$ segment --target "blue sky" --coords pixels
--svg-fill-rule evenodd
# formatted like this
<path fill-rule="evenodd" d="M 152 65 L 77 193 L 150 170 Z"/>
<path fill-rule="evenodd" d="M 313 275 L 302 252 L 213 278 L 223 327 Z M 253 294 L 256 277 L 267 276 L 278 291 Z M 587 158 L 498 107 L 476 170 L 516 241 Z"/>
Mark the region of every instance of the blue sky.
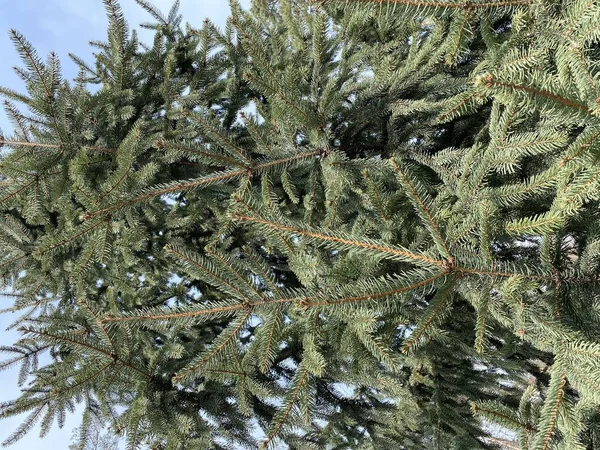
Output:
<path fill-rule="evenodd" d="M 51 51 L 55 51 L 60 58 L 65 76 L 71 79 L 75 74 L 75 66 L 68 57 L 69 51 L 89 61 L 92 49 L 86 44 L 91 40 L 105 40 L 107 20 L 101 0 L 0 0 L 0 85 L 20 91 L 24 90 L 20 80 L 10 68 L 21 63 L 8 36 L 8 30 L 13 27 L 24 34 L 43 58 Z M 228 2 L 224 0 L 181 0 L 181 12 L 186 22 L 199 27 L 206 16 L 222 27 L 229 12 Z M 43 440 L 39 439 L 37 430 L 33 430 L 30 434 L 9 448 L 13 450 L 49 449 L 56 450 L 66 450 L 70 441 L 71 430 L 79 424 L 78 416 L 68 417 L 65 427 L 61 430 L 55 427 Z M 19 392 L 16 382 L 18 370 L 0 371 L 0 402 L 15 398 Z M 152 19 L 132 0 L 119 0 L 130 26 Z M 16 333 L 3 331 L 15 318 L 9 314 L 0 315 L 0 345 L 10 345 L 19 337 Z M 21 423 L 19 419 L 0 420 L 0 443 Z M 150 0 L 166 14 L 172 4 L 172 0 Z M 0 112 L 0 127 L 7 135 L 13 130 L 3 112 Z M 0 309 L 10 306 L 12 299 L 0 297 Z M 141 30 L 142 40 L 148 40 L 149 34 L 146 30 Z M 244 6 L 248 6 L 249 0 L 241 0 Z"/>

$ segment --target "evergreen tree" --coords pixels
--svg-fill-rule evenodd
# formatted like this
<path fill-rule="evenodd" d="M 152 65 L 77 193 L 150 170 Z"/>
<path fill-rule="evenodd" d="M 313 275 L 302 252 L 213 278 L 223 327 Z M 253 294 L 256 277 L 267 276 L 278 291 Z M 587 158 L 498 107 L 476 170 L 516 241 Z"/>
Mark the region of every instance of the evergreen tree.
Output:
<path fill-rule="evenodd" d="M 116 0 L 104 0 L 109 19 L 108 41 L 91 43 L 98 50 L 93 65 L 73 55 L 81 73 L 72 83 L 61 78 L 59 61 L 52 53 L 45 63 L 20 33 L 10 32 L 25 65 L 17 70 L 28 90 L 24 94 L 1 88 L 15 134 L 2 137 L 0 204 L 0 274 L 21 316 L 14 324 L 23 338 L 2 350 L 10 355 L 0 368 L 21 364 L 21 396 L 0 406 L 0 417 L 30 414 L 6 443 L 14 442 L 39 423 L 43 435 L 79 403 L 85 405 L 79 446 L 84 449 L 99 420 L 126 437 L 129 448 L 178 449 L 233 448 L 426 449 L 600 449 L 600 354 L 598 281 L 600 276 L 598 75 L 600 4 L 595 0 L 430 0 L 350 1 L 254 0 L 249 12 L 231 1 L 231 17 L 222 31 L 207 21 L 200 30 L 183 25 L 176 4 L 166 16 L 144 0 L 135 0 L 154 17 L 145 27 L 156 30 L 152 47 L 141 44 L 126 23 Z M 499 439 L 499 432 L 514 431 L 514 443 Z M 50 355 L 49 363 L 37 364 L 42 352 Z"/>

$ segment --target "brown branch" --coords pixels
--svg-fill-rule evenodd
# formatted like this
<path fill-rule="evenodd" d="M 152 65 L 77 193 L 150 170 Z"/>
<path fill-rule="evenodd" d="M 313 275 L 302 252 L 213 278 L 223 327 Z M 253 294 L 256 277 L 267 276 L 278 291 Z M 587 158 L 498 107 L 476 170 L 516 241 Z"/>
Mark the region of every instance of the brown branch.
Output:
<path fill-rule="evenodd" d="M 305 307 L 315 307 L 333 305 L 342 303 L 355 302 L 378 299 L 402 293 L 425 286 L 436 281 L 448 272 L 442 271 L 428 278 L 409 285 L 381 292 L 325 301 L 318 301 L 316 297 L 308 297 L 304 296 L 274 299 L 251 303 L 242 303 L 224 306 L 219 306 L 209 309 L 202 310 L 151 315 L 114 317 L 110 316 L 102 319 L 102 322 L 123 322 L 151 320 L 166 320 L 187 318 L 191 318 L 199 316 L 229 312 L 233 313 L 245 309 L 252 310 L 257 307 L 274 304 L 286 304 L 298 302 Z"/>
<path fill-rule="evenodd" d="M 6 266 L 15 261 L 19 260 L 28 256 L 29 255 L 25 254 L 24 255 L 10 259 L 10 260 L 3 262 L 0 264 L 0 268 L 2 268 Z"/>
<path fill-rule="evenodd" d="M 550 426 L 545 438 L 543 445 L 541 450 L 547 450 L 549 447 L 550 441 L 555 428 L 560 406 L 561 401 L 564 394 L 564 387 L 566 383 L 566 376 L 564 373 L 561 377 L 558 395 L 550 419 Z"/>
<path fill-rule="evenodd" d="M 566 156 L 559 162 L 560 166 L 563 166 L 567 164 L 567 163 L 581 155 L 600 135 L 600 131 L 596 133 L 591 137 L 591 138 L 581 145 L 579 150 L 574 154 L 570 156 Z"/>
<path fill-rule="evenodd" d="M 451 254 L 439 229 L 431 214 L 412 183 L 393 158 L 389 160 L 394 170 L 402 179 L 412 194 L 422 212 L 423 212 L 427 219 L 442 248 L 445 257 L 450 259 Z"/>
<path fill-rule="evenodd" d="M 40 254 L 44 254 L 45 253 L 61 246 L 65 244 L 73 241 L 83 235 L 91 231 L 100 225 L 105 221 L 101 220 L 94 223 L 94 224 L 72 236 L 68 236 L 68 237 L 49 247 L 45 249 L 41 249 Z"/>
<path fill-rule="evenodd" d="M 67 392 L 76 388 L 88 382 L 96 377 L 104 371 L 113 364 L 115 362 L 111 360 L 101 368 L 89 376 L 80 381 L 79 381 L 72 385 L 67 387 L 67 388 L 60 391 L 55 395 L 58 395 Z"/>
<path fill-rule="evenodd" d="M 14 39 L 18 41 L 21 45 L 21 47 L 27 56 L 36 73 L 38 78 L 44 89 L 51 112 L 52 119 L 54 123 L 56 132 L 59 139 L 63 144 L 63 140 L 60 134 L 56 114 L 54 107 L 54 98 L 49 88 L 46 83 L 46 81 L 42 75 L 41 69 L 38 65 L 34 56 L 30 52 L 27 44 L 17 32 L 11 29 L 11 33 Z"/>
<path fill-rule="evenodd" d="M 151 378 L 151 374 L 143 370 L 138 368 L 130 363 L 121 359 L 115 354 L 101 348 L 96 347 L 90 344 L 72 339 L 67 336 L 57 335 L 43 331 L 25 327 L 22 327 L 18 330 L 25 333 L 31 333 L 36 334 L 60 341 L 63 341 L 86 348 L 93 351 L 103 354 L 111 358 L 112 360 L 132 369 L 145 376 L 149 381 Z"/>
<path fill-rule="evenodd" d="M 232 179 L 247 173 L 248 172 L 244 169 L 227 172 L 217 174 L 211 177 L 207 177 L 192 181 L 184 182 L 165 188 L 143 194 L 133 198 L 133 199 L 120 202 L 112 206 L 95 211 L 87 213 L 85 218 L 88 220 L 99 215 L 101 215 L 109 213 L 151 198 L 200 186 L 204 184 L 208 184 L 222 181 Z"/>
<path fill-rule="evenodd" d="M 308 374 L 305 370 L 300 379 L 291 399 L 290 398 L 289 404 L 286 408 L 283 416 L 275 428 L 262 443 L 260 448 L 265 449 L 273 439 L 279 432 L 283 426 L 289 414 L 304 383 Z"/>
<path fill-rule="evenodd" d="M 460 47 L 460 42 L 462 38 L 465 27 L 470 16 L 473 10 L 473 8 L 468 7 L 466 8 L 465 9 L 465 14 L 459 30 L 458 39 L 457 39 L 455 47 L 450 56 L 452 60 L 454 59 Z"/>
<path fill-rule="evenodd" d="M 423 263 L 424 262 L 444 268 L 445 262 L 407 251 L 394 248 L 347 239 L 330 236 L 323 234 L 305 231 L 288 226 L 253 217 L 236 214 L 233 216 L 238 220 L 258 223 L 273 229 L 286 231 L 291 233 L 310 237 L 324 241 L 336 242 L 345 245 L 379 251 L 385 253 L 396 256 L 400 256 L 404 258 Z"/>
<path fill-rule="evenodd" d="M 103 194 L 99 196 L 98 201 L 100 201 L 112 193 L 124 180 L 131 170 L 132 168 L 130 165 L 125 172 L 124 172 L 110 189 Z"/>
<path fill-rule="evenodd" d="M 0 200 L 0 204 L 3 203 L 17 195 L 22 191 L 26 189 L 32 185 L 33 184 L 37 182 L 37 177 L 33 177 L 32 181 L 28 183 L 22 185 L 21 187 L 7 195 L 1 199 Z"/>
<path fill-rule="evenodd" d="M 545 281 L 553 281 L 553 277 L 538 275 L 524 274 L 498 271 L 494 270 L 482 270 L 457 266 L 452 267 L 452 271 L 460 273 L 480 275 L 486 276 L 505 277 L 511 277 L 516 276 L 534 280 Z"/>
<path fill-rule="evenodd" d="M 87 213 L 85 217 L 88 220 L 96 216 L 110 213 L 123 208 L 149 199 L 155 197 L 171 193 L 189 189 L 208 184 L 231 180 L 241 176 L 245 176 L 260 170 L 280 164 L 285 164 L 289 162 L 320 154 L 323 151 L 311 151 L 313 152 L 302 153 L 289 157 L 260 164 L 247 168 L 213 174 L 210 176 L 190 181 L 184 181 L 175 185 L 140 195 L 130 200 L 126 200 L 102 209 Z"/>
<path fill-rule="evenodd" d="M 364 301 L 367 300 L 374 300 L 398 294 L 406 292 L 431 284 L 443 276 L 447 275 L 447 271 L 441 271 L 428 278 L 412 284 L 380 293 L 361 295 L 363 296 L 348 297 L 340 299 L 330 300 L 318 302 L 306 302 L 306 306 L 315 306 L 334 305 L 343 303 Z"/>
<path fill-rule="evenodd" d="M 185 111 L 185 116 L 190 118 L 200 125 L 202 127 L 208 130 L 209 133 L 214 133 L 220 140 L 221 147 L 225 147 L 224 143 L 234 151 L 240 158 L 246 162 L 251 162 L 248 158 L 244 153 L 243 149 L 238 147 L 230 141 L 229 137 L 224 135 L 217 129 L 212 126 L 208 121 L 202 120 L 192 114 L 188 111 Z"/>
<path fill-rule="evenodd" d="M 462 99 L 459 103 L 455 105 L 449 110 L 438 116 L 437 120 L 440 121 L 444 120 L 446 117 L 450 115 L 457 110 L 466 103 L 477 94 L 474 92 Z"/>
<path fill-rule="evenodd" d="M 269 356 L 272 344 L 274 332 L 274 326 L 272 325 L 269 330 L 268 338 L 265 347 L 262 357 L 259 363 L 259 367 L 263 372 L 263 368 L 266 372 L 267 368 L 268 356 Z M 276 316 L 281 313 L 282 308 L 283 307 L 279 306 L 276 312 Z"/>
<path fill-rule="evenodd" d="M 481 407 L 475 404 L 472 405 L 472 410 L 475 415 L 481 412 L 496 416 L 501 418 L 516 425 L 529 431 L 536 431 L 537 429 L 529 424 L 521 422 L 505 414 L 500 413 L 496 411 Z"/>
<path fill-rule="evenodd" d="M 252 293 L 257 295 L 255 296 L 259 298 L 262 297 L 260 293 L 257 289 L 249 280 L 247 277 L 245 277 L 231 264 L 220 254 L 207 248 L 205 249 L 206 253 L 212 257 L 217 259 L 241 282 L 248 286 Z M 245 295 L 244 298 L 248 298 Z"/>
<path fill-rule="evenodd" d="M 571 205 L 572 204 L 574 199 L 582 193 L 590 184 L 594 183 L 597 177 L 600 176 L 600 169 L 598 169 L 591 175 L 590 179 L 579 188 L 576 193 L 571 193 L 568 200 L 567 201 L 567 205 Z"/>
<path fill-rule="evenodd" d="M 266 163 L 260 164 L 255 165 L 250 168 L 251 171 L 256 171 L 271 167 L 278 164 L 283 164 L 308 157 L 315 156 L 322 154 L 324 150 L 316 150 L 311 152 L 302 153 L 278 160 L 270 161 Z"/>
<path fill-rule="evenodd" d="M 46 144 L 33 142 L 8 140 L 0 139 L 0 146 L 4 145 L 13 146 L 37 147 L 42 148 L 59 149 L 61 145 L 55 144 Z"/>
<path fill-rule="evenodd" d="M 530 87 L 507 82 L 495 81 L 492 76 L 488 75 L 485 79 L 485 85 L 487 89 L 493 86 L 499 86 L 525 92 L 534 96 L 541 96 L 569 107 L 574 108 L 587 113 L 593 112 L 586 106 L 569 99 L 545 90 Z"/>
<path fill-rule="evenodd" d="M 243 300 L 249 302 L 248 297 L 241 291 L 228 282 L 217 274 L 210 271 L 205 267 L 192 259 L 179 252 L 174 249 L 171 245 L 167 244 L 164 248 L 166 251 L 188 262 L 205 273 L 212 277 L 216 278 L 225 286 L 229 288 L 234 292 L 238 294 Z"/>
<path fill-rule="evenodd" d="M 191 367 L 184 370 L 173 378 L 173 382 L 179 382 L 183 378 L 189 373 L 193 371 L 201 369 L 211 358 L 222 350 L 231 340 L 235 338 L 243 326 L 245 325 L 248 318 L 251 315 L 252 311 L 249 311 L 246 315 L 224 341 L 209 352 L 199 363 L 195 364 Z"/>
<path fill-rule="evenodd" d="M 450 298 L 458 279 L 455 279 L 450 286 L 448 286 L 444 294 L 444 298 L 440 300 L 439 305 L 432 311 L 431 316 L 410 338 L 403 346 L 402 353 L 407 354 L 410 350 L 419 340 L 423 334 L 429 327 L 433 322 L 436 318 L 440 310 L 445 306 L 447 302 Z"/>
<path fill-rule="evenodd" d="M 208 157 L 219 161 L 226 164 L 233 165 L 239 165 L 239 161 L 221 155 L 215 154 L 209 152 L 196 149 L 189 148 L 166 140 L 159 143 L 160 148 L 168 148 L 200 155 Z"/>
<path fill-rule="evenodd" d="M 510 0 L 493 2 L 493 1 L 482 2 L 464 1 L 451 2 L 447 1 L 430 1 L 408 0 L 352 0 L 357 3 L 374 3 L 381 4 L 385 3 L 394 4 L 417 7 L 418 8 L 431 7 L 435 8 L 456 9 L 466 10 L 473 9 L 484 9 L 498 7 L 504 7 L 527 6 L 533 3 L 532 0 Z M 332 0 L 320 0 L 324 3 Z"/>
<path fill-rule="evenodd" d="M 123 322 L 141 320 L 165 320 L 186 318 L 190 318 L 198 316 L 228 312 L 234 312 L 249 308 L 252 306 L 240 303 L 238 304 L 212 308 L 204 310 L 154 315 L 130 316 L 125 316 L 119 317 L 109 316 L 102 319 L 102 322 Z"/>
<path fill-rule="evenodd" d="M 375 183 L 370 177 L 368 173 L 365 169 L 364 173 L 364 177 L 371 186 L 374 192 L 377 205 L 384 220 L 389 220 L 388 216 L 387 216 L 381 199 L 379 193 L 379 191 Z"/>

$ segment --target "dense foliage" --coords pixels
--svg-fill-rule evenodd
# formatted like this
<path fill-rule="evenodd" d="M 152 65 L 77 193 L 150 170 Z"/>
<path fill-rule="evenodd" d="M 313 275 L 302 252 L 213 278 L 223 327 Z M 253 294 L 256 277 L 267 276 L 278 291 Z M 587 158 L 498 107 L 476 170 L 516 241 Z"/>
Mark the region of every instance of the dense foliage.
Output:
<path fill-rule="evenodd" d="M 21 316 L 14 324 L 23 339 L 0 349 L 9 355 L 0 368 L 21 364 L 21 397 L 0 406 L 0 417 L 29 414 L 6 443 L 14 442 L 39 423 L 43 434 L 82 403 L 81 449 L 99 421 L 127 439 L 128 448 L 173 449 L 277 448 L 304 449 L 600 449 L 600 76 L 600 3 L 596 0 L 348 0 L 254 0 L 248 12 L 231 0 L 231 17 L 222 31 L 207 21 L 200 30 L 183 25 L 176 4 L 166 17 L 144 0 L 136 0 L 153 18 L 154 42 L 145 47 L 128 27 L 116 0 L 104 0 L 109 19 L 108 41 L 94 43 L 94 63 L 72 55 L 81 72 L 73 82 L 64 80 L 55 54 L 42 62 L 29 42 L 15 30 L 10 33 L 25 66 L 17 70 L 27 87 L 24 94 L 0 88 L 15 131 L 0 140 L 4 148 L 0 161 L 0 275 Z"/>

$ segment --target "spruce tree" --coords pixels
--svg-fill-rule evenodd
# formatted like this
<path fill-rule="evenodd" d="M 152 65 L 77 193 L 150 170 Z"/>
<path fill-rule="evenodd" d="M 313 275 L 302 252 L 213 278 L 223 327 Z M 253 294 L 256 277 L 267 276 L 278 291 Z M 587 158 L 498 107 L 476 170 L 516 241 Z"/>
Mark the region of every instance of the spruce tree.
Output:
<path fill-rule="evenodd" d="M 127 439 L 128 448 L 177 449 L 268 448 L 382 449 L 595 449 L 600 448 L 600 357 L 598 283 L 600 272 L 598 75 L 600 4 L 595 0 L 389 0 L 254 0 L 248 12 L 234 2 L 224 31 L 207 22 L 199 30 L 183 25 L 176 6 L 165 16 L 145 0 L 136 0 L 155 20 L 143 26 L 156 31 L 151 47 L 139 43 L 115 0 L 104 0 L 109 20 L 107 42 L 95 42 L 94 64 L 73 55 L 81 73 L 72 83 L 62 78 L 55 54 L 42 62 L 29 42 L 15 30 L 10 33 L 25 66 L 16 70 L 25 82 L 26 94 L 0 89 L 16 131 L 2 139 L 0 202 L 0 270 L 22 339 L 1 349 L 9 356 L 0 369 L 20 364 L 21 396 L 0 406 L 0 416 L 29 415 L 6 443 L 13 443 L 39 423 L 42 435 L 78 404 L 84 404 L 80 449 L 100 421 Z M 511 431 L 514 443 L 500 438 Z"/>

